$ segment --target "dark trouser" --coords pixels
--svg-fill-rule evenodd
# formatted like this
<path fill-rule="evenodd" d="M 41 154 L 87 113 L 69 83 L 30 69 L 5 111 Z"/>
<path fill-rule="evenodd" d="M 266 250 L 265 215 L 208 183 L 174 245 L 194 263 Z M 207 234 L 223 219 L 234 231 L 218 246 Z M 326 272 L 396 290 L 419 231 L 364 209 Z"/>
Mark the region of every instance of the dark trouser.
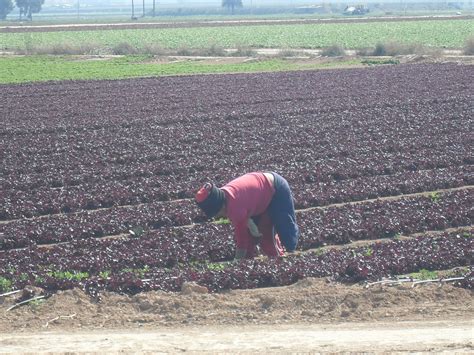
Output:
<path fill-rule="evenodd" d="M 272 172 L 271 173 L 274 177 L 274 183 L 275 193 L 268 208 L 269 215 L 283 246 L 290 252 L 294 251 L 297 245 L 299 236 L 299 231 L 296 220 L 293 198 L 288 182 L 283 177 L 276 173 Z"/>

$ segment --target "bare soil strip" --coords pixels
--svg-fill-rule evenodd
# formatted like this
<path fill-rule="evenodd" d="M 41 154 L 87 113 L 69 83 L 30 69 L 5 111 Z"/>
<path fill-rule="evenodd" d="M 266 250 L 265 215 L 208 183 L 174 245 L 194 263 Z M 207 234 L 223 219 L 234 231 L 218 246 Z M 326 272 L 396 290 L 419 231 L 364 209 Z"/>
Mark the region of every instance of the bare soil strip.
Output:
<path fill-rule="evenodd" d="M 127 23 L 89 24 L 71 24 L 49 25 L 4 26 L 0 26 L 0 32 L 45 32 L 68 31 L 109 30 L 126 29 L 174 28 L 195 27 L 212 27 L 235 26 L 277 25 L 308 24 L 343 23 L 391 22 L 409 21 L 446 20 L 460 20 L 473 19 L 474 16 L 467 15 L 461 16 L 420 16 L 382 17 L 344 18 L 297 19 L 246 20 L 204 21 L 174 22 Z"/>

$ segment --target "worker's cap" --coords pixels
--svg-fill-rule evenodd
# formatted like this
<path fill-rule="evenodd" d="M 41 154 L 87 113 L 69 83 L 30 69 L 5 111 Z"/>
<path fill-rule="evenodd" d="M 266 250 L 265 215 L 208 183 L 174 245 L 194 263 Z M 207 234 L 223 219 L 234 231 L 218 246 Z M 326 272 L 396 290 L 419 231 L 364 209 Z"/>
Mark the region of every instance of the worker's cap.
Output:
<path fill-rule="evenodd" d="M 206 183 L 196 194 L 195 199 L 199 207 L 204 211 L 208 218 L 214 217 L 221 209 L 225 203 L 225 199 L 224 192 L 211 183 Z"/>

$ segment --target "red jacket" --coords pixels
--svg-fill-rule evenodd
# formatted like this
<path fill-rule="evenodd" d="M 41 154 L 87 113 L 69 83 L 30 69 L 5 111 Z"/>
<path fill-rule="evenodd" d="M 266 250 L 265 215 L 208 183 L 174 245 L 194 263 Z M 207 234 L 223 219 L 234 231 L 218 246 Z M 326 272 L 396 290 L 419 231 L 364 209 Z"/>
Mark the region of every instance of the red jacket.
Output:
<path fill-rule="evenodd" d="M 238 249 L 246 249 L 249 235 L 247 224 L 250 217 L 257 216 L 265 212 L 268 207 L 275 192 L 275 190 L 272 184 L 262 172 L 252 172 L 244 175 L 233 180 L 221 188 L 226 195 L 226 211 L 227 215 L 235 229 L 235 233 L 236 245 Z"/>

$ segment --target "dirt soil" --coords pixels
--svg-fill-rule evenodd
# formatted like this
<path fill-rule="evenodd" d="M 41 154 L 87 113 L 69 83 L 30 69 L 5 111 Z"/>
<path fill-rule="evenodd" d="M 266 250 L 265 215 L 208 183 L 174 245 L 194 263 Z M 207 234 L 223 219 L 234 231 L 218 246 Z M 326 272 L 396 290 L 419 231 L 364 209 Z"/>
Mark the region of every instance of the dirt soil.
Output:
<path fill-rule="evenodd" d="M 472 291 L 445 284 L 440 288 L 437 284 L 385 286 L 376 285 L 366 288 L 361 285 L 344 285 L 324 279 L 306 279 L 286 287 L 246 290 L 235 290 L 211 295 L 201 288 L 191 289 L 181 293 L 149 292 L 132 296 L 105 293 L 99 303 L 78 289 L 62 291 L 43 301 L 6 311 L 15 301 L 17 295 L 0 298 L 0 352 L 36 352 L 43 351 L 66 352 L 132 351 L 195 352 L 250 352 L 269 349 L 273 352 L 344 351 L 447 351 L 474 352 L 474 340 Z"/>

